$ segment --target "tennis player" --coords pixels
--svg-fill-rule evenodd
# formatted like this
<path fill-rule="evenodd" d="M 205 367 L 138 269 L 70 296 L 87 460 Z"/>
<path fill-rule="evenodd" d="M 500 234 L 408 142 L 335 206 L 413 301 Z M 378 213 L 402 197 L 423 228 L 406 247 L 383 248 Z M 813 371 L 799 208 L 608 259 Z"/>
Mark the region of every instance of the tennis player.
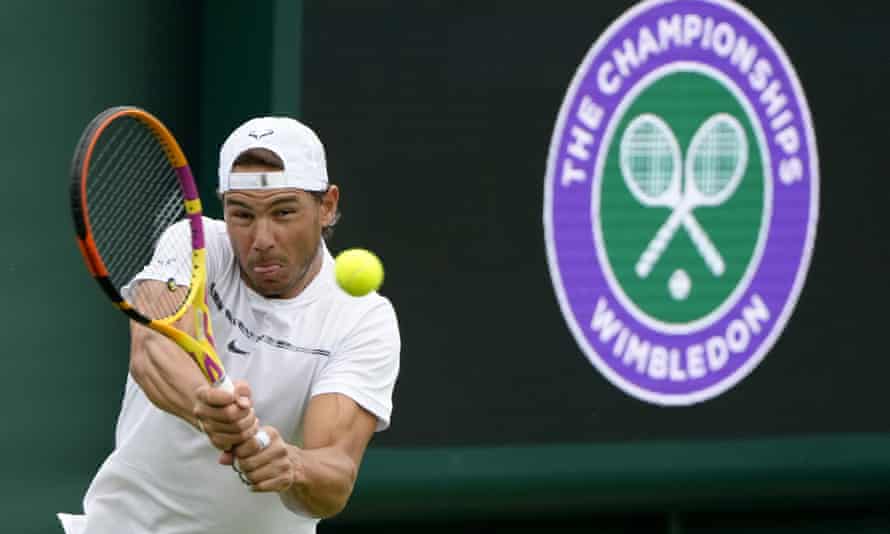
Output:
<path fill-rule="evenodd" d="M 333 259 L 324 242 L 338 220 L 339 189 L 328 181 L 323 145 L 312 130 L 291 118 L 266 117 L 250 120 L 235 130 L 221 147 L 219 166 L 219 188 L 224 208 L 224 221 L 204 219 L 208 260 L 207 288 L 216 348 L 236 386 L 234 394 L 210 387 L 192 360 L 172 340 L 132 323 L 131 365 L 116 431 L 116 447 L 97 472 L 86 494 L 83 515 L 58 514 L 68 534 L 313 533 L 319 520 L 342 511 L 353 489 L 363 454 L 374 432 L 389 427 L 393 392 L 399 368 L 400 340 L 396 316 L 390 301 L 376 293 L 353 298 L 336 286 Z M 182 277 L 157 256 L 135 280 L 178 280 Z M 174 225 L 162 239 L 187 229 L 185 225 Z"/>

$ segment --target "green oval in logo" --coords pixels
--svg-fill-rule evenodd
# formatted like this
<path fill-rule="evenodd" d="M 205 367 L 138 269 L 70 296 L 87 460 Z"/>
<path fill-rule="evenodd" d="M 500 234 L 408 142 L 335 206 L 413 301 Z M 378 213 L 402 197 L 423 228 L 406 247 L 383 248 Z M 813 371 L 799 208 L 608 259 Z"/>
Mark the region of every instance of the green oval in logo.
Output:
<path fill-rule="evenodd" d="M 689 323 L 704 318 L 725 303 L 741 281 L 753 259 L 764 220 L 765 185 L 763 161 L 758 140 L 747 113 L 731 91 L 719 81 L 705 73 L 679 70 L 656 78 L 632 100 L 617 123 L 604 164 L 599 201 L 599 218 L 606 256 L 615 280 L 635 308 L 656 321 L 671 324 Z"/>

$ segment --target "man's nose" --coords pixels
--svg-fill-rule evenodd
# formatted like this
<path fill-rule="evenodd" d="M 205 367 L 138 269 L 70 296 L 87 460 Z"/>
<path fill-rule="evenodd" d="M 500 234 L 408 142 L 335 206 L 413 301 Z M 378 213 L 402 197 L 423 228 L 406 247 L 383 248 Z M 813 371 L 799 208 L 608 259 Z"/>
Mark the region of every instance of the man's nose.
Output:
<path fill-rule="evenodd" d="M 252 246 L 255 250 L 263 252 L 269 250 L 274 246 L 274 242 L 271 225 L 265 218 L 257 218 Z"/>

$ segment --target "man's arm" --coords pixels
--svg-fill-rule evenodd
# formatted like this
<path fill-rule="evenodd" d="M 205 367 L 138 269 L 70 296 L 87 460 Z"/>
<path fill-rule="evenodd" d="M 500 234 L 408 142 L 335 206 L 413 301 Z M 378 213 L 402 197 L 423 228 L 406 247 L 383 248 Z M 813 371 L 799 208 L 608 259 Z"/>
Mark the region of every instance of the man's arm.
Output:
<path fill-rule="evenodd" d="M 165 336 L 139 324 L 131 321 L 130 374 L 152 403 L 160 409 L 179 417 L 197 428 L 199 418 L 212 442 L 218 448 L 225 450 L 253 435 L 258 424 L 253 413 L 246 384 L 236 384 L 236 398 L 226 392 L 212 389 L 195 363 L 183 349 Z M 156 297 L 153 292 L 169 292 L 165 283 L 151 280 L 139 283 L 136 305 Z M 189 310 L 176 326 L 190 334 L 193 329 L 185 318 L 191 317 Z M 187 288 L 178 288 L 184 292 Z"/>
<path fill-rule="evenodd" d="M 196 391 L 207 382 L 201 372 L 188 355 L 175 343 L 164 336 L 131 320 L 130 374 L 152 403 L 159 408 L 197 426 L 194 410 L 197 399 Z"/>
<path fill-rule="evenodd" d="M 302 510 L 315 517 L 330 517 L 340 512 L 345 506 L 352 492 L 364 452 L 376 428 L 377 418 L 346 396 L 338 393 L 330 393 L 313 396 L 304 415 L 303 448 L 286 443 L 273 427 L 263 427 L 272 438 L 268 448 L 261 450 L 254 440 L 250 440 L 235 448 L 234 452 L 244 473 L 252 483 L 255 491 L 281 492 L 285 502 L 296 503 Z"/>
<path fill-rule="evenodd" d="M 381 299 L 367 310 L 340 346 L 339 352 L 331 357 L 312 387 L 312 396 L 302 416 L 302 445 L 287 444 L 273 427 L 263 427 L 272 439 L 264 451 L 252 440 L 235 448 L 233 452 L 255 491 L 279 492 L 283 503 L 290 509 L 304 512 L 317 517 L 331 517 L 343 509 L 352 493 L 364 452 L 380 422 L 387 423 L 391 405 L 391 397 L 399 366 L 400 341 L 395 313 L 388 301 Z"/>

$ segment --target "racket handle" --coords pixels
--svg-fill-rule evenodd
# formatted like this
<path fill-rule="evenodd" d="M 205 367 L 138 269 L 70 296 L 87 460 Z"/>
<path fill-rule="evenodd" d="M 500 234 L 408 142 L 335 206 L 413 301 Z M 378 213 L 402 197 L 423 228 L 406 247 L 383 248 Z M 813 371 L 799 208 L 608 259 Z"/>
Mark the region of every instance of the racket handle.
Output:
<path fill-rule="evenodd" d="M 219 380 L 212 385 L 212 387 L 220 389 L 230 393 L 234 393 L 235 388 L 233 383 L 227 374 Z"/>
<path fill-rule="evenodd" d="M 659 260 L 670 241 L 675 234 L 680 224 L 683 220 L 688 210 L 680 207 L 673 211 L 671 215 L 659 230 L 640 257 L 636 265 L 636 273 L 641 278 L 646 278 L 651 272 L 655 264 Z"/>
<path fill-rule="evenodd" d="M 683 220 L 684 225 L 698 251 L 713 274 L 719 277 L 725 272 L 725 263 L 722 257 L 704 230 L 690 212 Z"/>

